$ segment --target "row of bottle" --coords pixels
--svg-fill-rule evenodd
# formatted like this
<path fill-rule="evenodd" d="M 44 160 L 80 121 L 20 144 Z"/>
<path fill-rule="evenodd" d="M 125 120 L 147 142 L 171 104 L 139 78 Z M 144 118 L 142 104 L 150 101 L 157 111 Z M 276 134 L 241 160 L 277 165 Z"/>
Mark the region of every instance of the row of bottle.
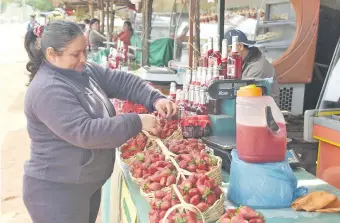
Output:
<path fill-rule="evenodd" d="M 207 93 L 207 88 L 204 86 L 189 84 L 191 85 L 183 85 L 182 91 L 181 89 L 176 89 L 176 84 L 172 81 L 170 88 L 170 92 L 169 99 L 173 100 L 177 105 L 179 110 L 179 117 L 182 119 L 187 116 L 203 115 L 207 115 L 208 114 L 207 109 L 208 100 Z"/>
<path fill-rule="evenodd" d="M 219 79 L 241 79 L 242 65 L 242 59 L 238 51 L 238 37 L 233 35 L 232 40 L 232 45 L 231 52 L 228 52 L 228 43 L 227 39 L 222 39 L 222 51 L 220 50 L 219 41 L 219 37 L 214 38 L 209 38 L 208 41 L 207 48 L 203 50 L 203 55 L 200 62 L 200 65 L 207 68 L 212 67 L 215 69 L 218 69 L 218 73 Z"/>

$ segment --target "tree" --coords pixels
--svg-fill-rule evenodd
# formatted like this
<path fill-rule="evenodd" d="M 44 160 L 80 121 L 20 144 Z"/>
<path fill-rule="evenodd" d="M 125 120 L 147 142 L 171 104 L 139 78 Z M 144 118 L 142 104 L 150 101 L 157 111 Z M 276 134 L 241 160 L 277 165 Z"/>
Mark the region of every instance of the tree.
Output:
<path fill-rule="evenodd" d="M 54 9 L 54 7 L 49 0 L 27 0 L 27 5 L 29 5 L 33 7 L 34 9 L 38 9 L 40 11 L 49 11 Z"/>

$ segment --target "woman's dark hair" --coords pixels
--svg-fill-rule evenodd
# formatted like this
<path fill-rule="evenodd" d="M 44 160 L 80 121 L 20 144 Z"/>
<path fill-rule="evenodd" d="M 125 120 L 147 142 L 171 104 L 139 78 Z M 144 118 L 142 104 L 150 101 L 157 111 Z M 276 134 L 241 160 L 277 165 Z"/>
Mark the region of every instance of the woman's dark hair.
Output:
<path fill-rule="evenodd" d="M 125 20 L 124 25 L 127 25 L 128 26 L 130 31 L 133 32 L 133 30 L 132 25 L 130 21 L 126 21 Z"/>
<path fill-rule="evenodd" d="M 26 33 L 24 45 L 27 52 L 29 58 L 29 62 L 27 63 L 26 68 L 30 73 L 29 78 L 29 84 L 32 80 L 43 62 L 47 48 L 51 47 L 57 52 L 62 52 L 67 45 L 80 35 L 84 35 L 81 29 L 76 23 L 68 21 L 60 21 L 56 20 L 48 23 L 44 28 L 44 30 L 40 40 L 40 42 L 38 38 L 34 33 L 33 28 Z"/>
<path fill-rule="evenodd" d="M 94 18 L 90 20 L 90 26 L 94 25 L 93 24 L 97 22 L 100 23 L 100 20 L 95 18 Z"/>
<path fill-rule="evenodd" d="M 90 24 L 90 20 L 88 19 L 84 19 L 84 23 L 86 24 Z"/>

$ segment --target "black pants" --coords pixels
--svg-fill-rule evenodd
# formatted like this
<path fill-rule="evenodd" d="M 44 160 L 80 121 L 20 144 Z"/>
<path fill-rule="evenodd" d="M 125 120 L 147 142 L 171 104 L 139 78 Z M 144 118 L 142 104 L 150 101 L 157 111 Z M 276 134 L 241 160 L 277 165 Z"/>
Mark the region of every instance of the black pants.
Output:
<path fill-rule="evenodd" d="M 95 223 L 100 205 L 101 199 L 101 188 L 105 182 L 101 182 L 82 184 L 71 184 L 59 183 L 41 180 L 26 176 L 24 176 L 23 183 L 23 197 L 24 203 L 34 223 Z"/>

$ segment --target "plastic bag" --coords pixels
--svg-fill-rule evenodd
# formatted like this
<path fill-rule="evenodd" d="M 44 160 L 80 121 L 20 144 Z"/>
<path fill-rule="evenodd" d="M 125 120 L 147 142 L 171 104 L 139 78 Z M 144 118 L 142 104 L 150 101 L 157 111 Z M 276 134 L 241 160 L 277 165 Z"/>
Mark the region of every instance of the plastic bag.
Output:
<path fill-rule="evenodd" d="M 268 209 L 286 208 L 290 207 L 293 201 L 297 198 L 307 193 L 307 189 L 297 188 L 297 180 L 287 161 L 272 163 L 248 163 L 243 161 L 238 158 L 236 150 L 232 150 L 232 158 L 229 181 L 228 195 L 228 199 L 238 206 L 241 205 L 249 206 L 253 208 Z"/>

